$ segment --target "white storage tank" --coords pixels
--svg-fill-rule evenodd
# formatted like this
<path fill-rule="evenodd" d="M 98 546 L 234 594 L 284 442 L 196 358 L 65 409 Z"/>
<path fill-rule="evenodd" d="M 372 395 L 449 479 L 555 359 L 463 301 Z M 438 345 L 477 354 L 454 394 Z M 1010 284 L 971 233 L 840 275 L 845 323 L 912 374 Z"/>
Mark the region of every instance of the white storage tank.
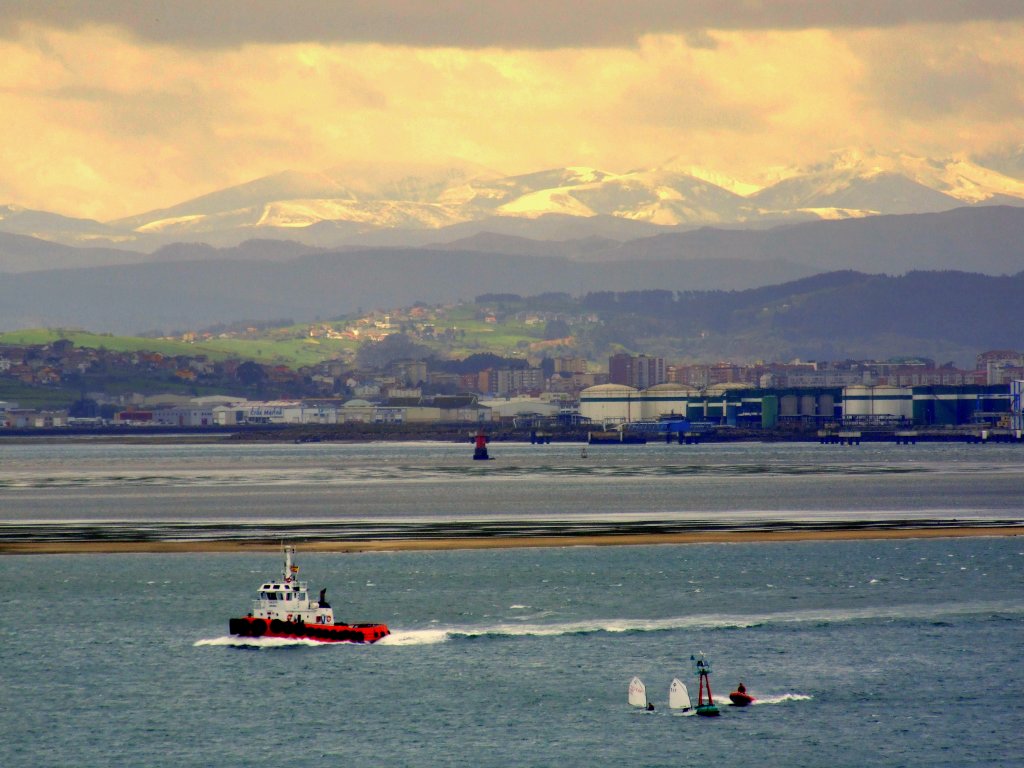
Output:
<path fill-rule="evenodd" d="M 872 387 L 865 385 L 852 385 L 843 388 L 843 415 L 848 418 L 868 416 L 872 415 L 873 398 L 872 393 Z"/>
<path fill-rule="evenodd" d="M 912 389 L 904 387 L 880 385 L 873 388 L 873 414 L 911 419 L 913 415 L 913 406 Z"/>
<path fill-rule="evenodd" d="M 640 392 L 641 418 L 647 420 L 658 420 L 662 415 L 669 414 L 686 415 L 691 396 L 696 392 L 693 388 L 675 383 L 663 383 L 651 387 Z"/>
<path fill-rule="evenodd" d="M 610 422 L 629 422 L 642 419 L 639 391 L 629 386 L 618 384 L 604 384 L 584 389 L 580 394 L 580 416 L 595 423 Z"/>

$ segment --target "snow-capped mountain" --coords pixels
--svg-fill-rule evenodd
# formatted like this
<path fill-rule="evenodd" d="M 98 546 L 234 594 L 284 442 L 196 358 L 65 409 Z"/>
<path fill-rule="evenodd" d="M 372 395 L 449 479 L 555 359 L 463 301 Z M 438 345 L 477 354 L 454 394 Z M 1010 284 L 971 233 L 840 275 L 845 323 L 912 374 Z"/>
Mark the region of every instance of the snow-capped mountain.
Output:
<path fill-rule="evenodd" d="M 750 199 L 764 210 L 786 211 L 803 210 L 814 211 L 843 210 L 855 215 L 918 213 L 942 211 L 962 205 L 1019 200 L 1024 204 L 1024 182 L 961 158 L 938 160 L 902 154 L 866 154 L 851 149 L 833 154 L 828 162 L 784 173 L 779 181 L 751 195 Z"/>
<path fill-rule="evenodd" d="M 846 149 L 818 164 L 776 172 L 759 186 L 674 159 L 656 168 L 616 173 L 594 168 L 574 166 L 508 176 L 474 165 L 404 167 L 350 164 L 319 173 L 283 172 L 207 194 L 169 207 L 106 223 L 8 207 L 0 208 L 0 230 L 75 245 L 90 243 L 150 250 L 178 240 L 229 246 L 254 237 L 289 239 L 325 246 L 366 244 L 389 239 L 409 244 L 444 242 L 450 227 L 453 240 L 484 231 L 514 231 L 499 223 L 515 221 L 514 234 L 548 239 L 552 221 L 575 221 L 574 234 L 608 234 L 608 218 L 669 230 L 707 226 L 760 227 L 786 222 L 942 211 L 967 205 L 994 204 L 1024 205 L 1024 180 L 963 157 L 940 160 L 895 153 L 868 153 Z M 587 232 L 587 222 L 600 223 L 600 231 Z"/>

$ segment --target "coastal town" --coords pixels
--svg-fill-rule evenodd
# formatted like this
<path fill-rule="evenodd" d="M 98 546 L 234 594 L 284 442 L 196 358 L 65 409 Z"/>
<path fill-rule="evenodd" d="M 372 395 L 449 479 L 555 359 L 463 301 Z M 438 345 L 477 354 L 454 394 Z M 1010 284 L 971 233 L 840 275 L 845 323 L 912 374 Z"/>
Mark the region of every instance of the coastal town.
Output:
<path fill-rule="evenodd" d="M 296 368 L 247 360 L 80 347 L 62 338 L 49 344 L 0 347 L 0 381 L 73 394 L 65 406 L 31 407 L 0 399 L 0 427 L 6 430 L 94 428 L 107 426 L 193 429 L 355 424 L 396 425 L 476 425 L 511 424 L 536 428 L 583 425 L 603 430 L 675 416 L 713 427 L 801 431 L 856 425 L 976 426 L 1020 430 L 1020 383 L 1024 378 L 1024 352 L 996 349 L 979 354 L 971 370 L 920 358 L 823 362 L 806 361 L 696 364 L 675 363 L 655 355 L 615 353 L 602 366 L 581 356 L 550 356 L 532 351 L 518 358 L 476 354 L 454 364 L 432 358 L 398 358 L 362 366 L 355 354 Z M 378 343 L 393 336 L 390 328 L 367 327 Z M 101 390 L 89 387 L 101 379 L 107 383 Z"/>

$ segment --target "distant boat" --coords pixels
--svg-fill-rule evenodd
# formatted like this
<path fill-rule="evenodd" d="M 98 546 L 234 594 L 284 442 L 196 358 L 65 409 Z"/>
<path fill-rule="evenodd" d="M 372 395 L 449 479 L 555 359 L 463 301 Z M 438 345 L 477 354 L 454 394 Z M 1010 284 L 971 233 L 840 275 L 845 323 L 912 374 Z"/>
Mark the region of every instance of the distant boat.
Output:
<path fill-rule="evenodd" d="M 685 712 L 689 711 L 692 707 L 690 698 L 686 686 L 678 679 L 673 679 L 670 685 L 669 692 L 669 703 L 668 705 L 670 709 Z"/>
<path fill-rule="evenodd" d="M 637 677 L 633 677 L 629 683 L 628 694 L 628 702 L 631 706 L 643 709 L 648 711 L 653 710 L 653 706 L 648 700 L 644 683 Z"/>
<path fill-rule="evenodd" d="M 754 697 L 747 693 L 744 684 L 740 683 L 737 689 L 729 694 L 730 700 L 734 706 L 747 706 L 756 700 Z"/>

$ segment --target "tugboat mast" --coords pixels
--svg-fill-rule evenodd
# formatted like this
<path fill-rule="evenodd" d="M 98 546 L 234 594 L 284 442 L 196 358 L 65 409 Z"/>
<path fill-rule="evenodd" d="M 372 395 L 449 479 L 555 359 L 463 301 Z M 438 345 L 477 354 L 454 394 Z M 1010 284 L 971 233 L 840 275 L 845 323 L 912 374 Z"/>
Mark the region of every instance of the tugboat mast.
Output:
<path fill-rule="evenodd" d="M 282 575 L 282 580 L 289 584 L 293 579 L 293 574 L 298 572 L 298 567 L 293 565 L 293 558 L 295 550 L 294 546 L 282 544 L 284 559 L 284 565 Z"/>

